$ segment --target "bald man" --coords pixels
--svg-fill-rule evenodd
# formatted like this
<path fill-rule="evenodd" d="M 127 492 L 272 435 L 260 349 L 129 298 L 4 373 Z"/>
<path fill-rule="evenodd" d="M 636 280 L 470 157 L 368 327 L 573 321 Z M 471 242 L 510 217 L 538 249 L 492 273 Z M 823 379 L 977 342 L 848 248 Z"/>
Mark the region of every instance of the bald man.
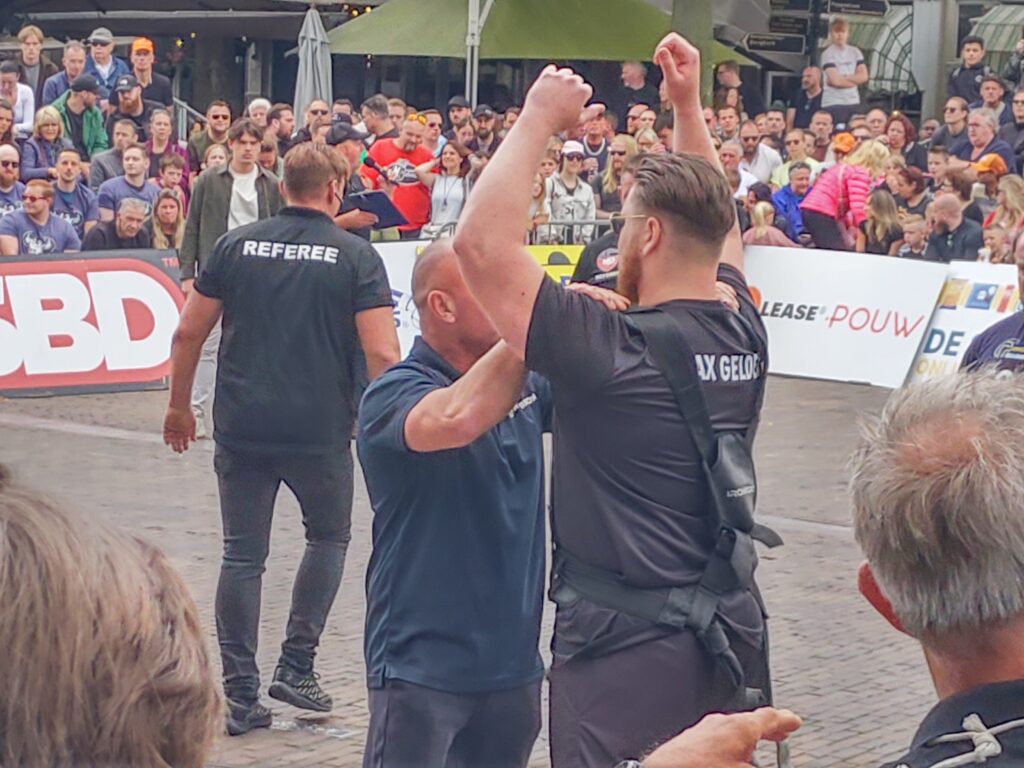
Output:
<path fill-rule="evenodd" d="M 450 765 L 525 766 L 540 727 L 540 695 L 543 667 L 538 651 L 545 564 L 543 433 L 550 428 L 552 401 L 546 380 L 526 372 L 522 358 L 505 345 L 463 280 L 449 240 L 432 243 L 417 259 L 411 280 L 422 331 L 408 357 L 373 381 L 361 403 L 357 445 L 374 513 L 373 550 L 368 568 L 365 646 L 371 716 L 363 767 Z M 625 307 L 623 298 L 598 289 L 582 291 Z"/>
<path fill-rule="evenodd" d="M 938 196 L 931 205 L 934 225 L 925 254 L 925 260 L 948 263 L 953 260 L 977 260 L 979 250 L 983 245 L 983 234 L 981 226 L 976 222 L 963 216 L 961 205 L 955 194 L 945 194 Z"/>

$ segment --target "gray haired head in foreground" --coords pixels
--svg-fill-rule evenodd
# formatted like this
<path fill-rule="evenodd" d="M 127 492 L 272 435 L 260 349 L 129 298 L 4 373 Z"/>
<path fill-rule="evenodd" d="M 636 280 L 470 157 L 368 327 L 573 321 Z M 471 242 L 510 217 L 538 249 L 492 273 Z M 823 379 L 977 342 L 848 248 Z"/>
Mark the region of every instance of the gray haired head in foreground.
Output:
<path fill-rule="evenodd" d="M 893 393 L 880 416 L 863 426 L 861 442 L 852 459 L 851 492 L 855 535 L 882 590 L 906 630 L 918 638 L 986 628 L 1024 613 L 1024 456 L 1024 378 L 1006 373 L 985 372 L 941 377 L 910 385 Z"/>

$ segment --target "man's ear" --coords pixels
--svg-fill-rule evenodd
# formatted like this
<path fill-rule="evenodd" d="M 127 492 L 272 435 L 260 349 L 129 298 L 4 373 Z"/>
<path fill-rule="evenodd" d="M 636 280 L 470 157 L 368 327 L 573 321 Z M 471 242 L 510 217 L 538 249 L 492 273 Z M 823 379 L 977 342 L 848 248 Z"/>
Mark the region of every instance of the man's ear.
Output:
<path fill-rule="evenodd" d="M 881 616 L 894 628 L 901 633 L 909 635 L 896 615 L 890 602 L 882 592 L 872 571 L 869 563 L 865 561 L 860 566 L 858 572 L 858 589 L 864 597 Z"/>
<path fill-rule="evenodd" d="M 646 256 L 657 249 L 661 241 L 666 235 L 661 220 L 653 216 L 649 216 L 643 221 L 644 233 L 644 239 L 641 245 L 641 256 Z"/>
<path fill-rule="evenodd" d="M 442 322 L 449 323 L 455 323 L 456 317 L 454 303 L 450 295 L 440 290 L 433 290 L 428 293 L 426 303 L 427 309 Z"/>

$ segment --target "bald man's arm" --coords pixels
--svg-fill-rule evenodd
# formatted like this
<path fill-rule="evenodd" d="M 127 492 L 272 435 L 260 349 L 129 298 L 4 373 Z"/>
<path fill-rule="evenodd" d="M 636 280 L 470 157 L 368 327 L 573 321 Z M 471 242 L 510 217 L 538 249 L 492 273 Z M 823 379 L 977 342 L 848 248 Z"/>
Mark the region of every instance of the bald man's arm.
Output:
<path fill-rule="evenodd" d="M 521 395 L 526 373 L 523 361 L 504 341 L 500 341 L 462 376 L 450 386 L 434 390 L 421 399 L 405 418 L 404 431 L 406 445 L 412 451 L 422 453 L 461 448 L 475 441 L 508 416 Z"/>

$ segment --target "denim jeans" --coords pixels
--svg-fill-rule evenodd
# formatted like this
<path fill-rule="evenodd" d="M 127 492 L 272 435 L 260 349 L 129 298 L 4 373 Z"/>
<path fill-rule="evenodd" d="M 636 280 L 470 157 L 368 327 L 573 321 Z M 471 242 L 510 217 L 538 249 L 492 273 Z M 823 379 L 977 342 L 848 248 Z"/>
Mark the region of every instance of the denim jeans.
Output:
<path fill-rule="evenodd" d="M 349 541 L 353 490 L 353 468 L 350 448 L 346 445 L 333 452 L 320 455 L 265 455 L 237 452 L 217 444 L 214 459 L 218 480 L 224 537 L 224 554 L 214 607 L 227 697 L 238 704 L 252 704 L 258 697 L 260 680 L 255 658 L 260 617 L 262 576 L 268 551 L 274 505 L 281 482 L 290 488 L 300 503 L 306 541 L 305 552 L 295 578 L 290 613 L 279 663 L 303 674 L 312 671 L 316 649 L 341 581 Z"/>

